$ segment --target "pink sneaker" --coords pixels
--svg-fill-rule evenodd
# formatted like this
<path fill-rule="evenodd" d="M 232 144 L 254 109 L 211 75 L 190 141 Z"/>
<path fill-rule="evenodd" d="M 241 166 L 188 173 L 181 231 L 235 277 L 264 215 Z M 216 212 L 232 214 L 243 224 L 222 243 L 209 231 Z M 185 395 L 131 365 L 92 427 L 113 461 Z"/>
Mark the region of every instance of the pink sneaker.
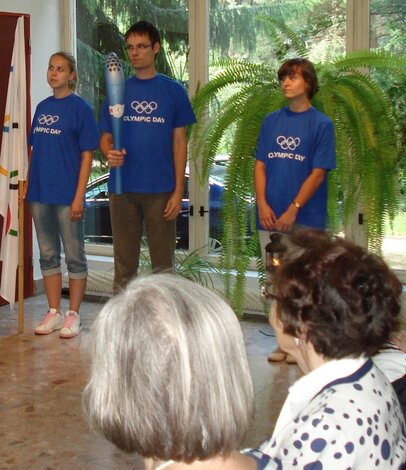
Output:
<path fill-rule="evenodd" d="M 64 320 L 63 327 L 60 332 L 59 336 L 62 338 L 72 338 L 78 335 L 81 329 L 81 323 L 79 314 L 73 311 L 67 310 L 64 316 Z"/>
<path fill-rule="evenodd" d="M 63 324 L 63 319 L 61 313 L 54 308 L 50 308 L 46 314 L 41 324 L 37 326 L 34 330 L 35 334 L 42 335 L 47 335 L 53 332 L 62 328 Z"/>

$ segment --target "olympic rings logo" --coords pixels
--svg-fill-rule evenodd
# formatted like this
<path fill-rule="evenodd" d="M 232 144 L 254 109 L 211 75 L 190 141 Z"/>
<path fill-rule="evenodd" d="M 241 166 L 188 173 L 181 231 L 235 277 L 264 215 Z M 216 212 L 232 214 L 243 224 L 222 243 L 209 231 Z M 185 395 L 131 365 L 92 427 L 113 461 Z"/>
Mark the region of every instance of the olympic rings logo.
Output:
<path fill-rule="evenodd" d="M 296 149 L 300 144 L 300 138 L 287 137 L 283 136 L 278 136 L 277 141 L 277 142 L 283 150 L 288 150 L 288 149 L 292 151 Z"/>
<path fill-rule="evenodd" d="M 51 125 L 55 123 L 59 120 L 59 116 L 46 115 L 42 114 L 41 114 L 38 119 L 38 122 L 41 124 Z"/>
<path fill-rule="evenodd" d="M 148 114 L 150 114 L 157 109 L 158 106 L 156 102 L 152 101 L 148 103 L 147 101 L 141 101 L 143 102 L 136 101 L 131 102 L 131 107 L 139 114 L 143 113 Z"/>

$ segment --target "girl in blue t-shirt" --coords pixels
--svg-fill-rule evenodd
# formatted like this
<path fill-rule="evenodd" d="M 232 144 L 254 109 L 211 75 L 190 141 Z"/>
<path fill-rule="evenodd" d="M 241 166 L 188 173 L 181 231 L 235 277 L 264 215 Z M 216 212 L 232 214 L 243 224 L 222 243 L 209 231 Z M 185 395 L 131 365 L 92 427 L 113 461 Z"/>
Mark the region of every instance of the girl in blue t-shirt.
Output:
<path fill-rule="evenodd" d="M 92 110 L 88 103 L 73 92 L 77 82 L 76 61 L 71 54 L 64 52 L 57 52 L 50 57 L 46 79 L 54 94 L 38 104 L 33 120 L 30 138 L 32 152 L 26 196 L 34 221 L 40 252 L 40 262 L 49 308 L 42 322 L 35 329 L 35 333 L 46 335 L 60 329 L 60 338 L 72 338 L 78 334 L 81 327 L 79 308 L 85 292 L 87 275 L 87 263 L 84 251 L 83 220 L 84 212 L 84 196 L 92 164 L 93 150 L 97 148 L 99 135 Z M 61 289 L 62 285 L 61 264 L 61 240 L 63 245 L 69 277 L 69 308 L 63 316 L 61 310 Z"/>
<path fill-rule="evenodd" d="M 271 232 L 288 233 L 300 226 L 325 229 L 327 209 L 327 172 L 335 168 L 335 148 L 333 123 L 330 119 L 312 106 L 311 100 L 318 91 L 318 79 L 313 65 L 308 59 L 294 58 L 283 63 L 277 72 L 282 92 L 287 101 L 287 106 L 266 116 L 263 122 L 258 139 L 254 175 L 254 183 L 256 195 L 257 225 L 262 255 L 265 259 L 265 247 L 269 242 Z M 278 347 L 267 359 L 273 362 L 286 361 L 291 364 L 296 362 L 292 356 L 288 355 Z"/>

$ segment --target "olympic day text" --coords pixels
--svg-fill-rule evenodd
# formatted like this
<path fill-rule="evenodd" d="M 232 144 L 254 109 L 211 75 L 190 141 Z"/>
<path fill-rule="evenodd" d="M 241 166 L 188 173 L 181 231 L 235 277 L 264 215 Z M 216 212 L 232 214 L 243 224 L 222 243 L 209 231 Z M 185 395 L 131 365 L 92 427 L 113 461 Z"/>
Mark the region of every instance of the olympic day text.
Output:
<path fill-rule="evenodd" d="M 33 133 L 43 133 L 59 135 L 61 132 L 61 130 L 59 129 L 55 129 L 44 127 L 37 126 L 33 128 Z"/>
<path fill-rule="evenodd" d="M 133 122 L 141 122 L 152 123 L 150 122 L 164 124 L 166 120 L 162 117 L 148 116 L 141 116 L 125 115 L 123 118 L 124 121 Z"/>
<path fill-rule="evenodd" d="M 270 159 L 274 158 L 287 159 L 292 159 L 300 161 L 304 161 L 306 157 L 302 155 L 298 154 L 282 152 L 269 152 L 268 154 L 268 158 Z"/>

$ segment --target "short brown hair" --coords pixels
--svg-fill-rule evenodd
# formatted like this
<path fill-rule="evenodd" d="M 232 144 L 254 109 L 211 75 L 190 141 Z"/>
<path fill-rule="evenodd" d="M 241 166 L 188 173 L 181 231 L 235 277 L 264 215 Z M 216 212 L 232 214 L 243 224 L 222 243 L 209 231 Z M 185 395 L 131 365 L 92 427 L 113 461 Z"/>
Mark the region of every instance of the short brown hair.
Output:
<path fill-rule="evenodd" d="M 129 36 L 134 35 L 139 35 L 143 36 L 144 35 L 148 36 L 153 46 L 157 43 L 161 44 L 161 39 L 159 31 L 152 23 L 145 21 L 141 20 L 134 24 L 126 31 L 125 36 L 125 40 L 127 40 Z"/>
<path fill-rule="evenodd" d="M 370 356 L 376 353 L 388 339 L 397 326 L 397 318 L 400 312 L 401 283 L 381 258 L 352 243 L 331 234 L 312 229 L 298 230 L 287 239 L 287 250 L 284 255 L 282 264 L 275 274 L 274 291 L 277 302 L 277 314 L 282 323 L 285 333 L 298 337 L 303 333 L 317 353 L 329 359 L 348 357 L 357 357 L 363 354 Z"/>
<path fill-rule="evenodd" d="M 316 72 L 314 67 L 312 63 L 308 59 L 300 58 L 294 58 L 288 60 L 282 64 L 278 71 L 278 80 L 281 81 L 286 77 L 298 72 L 300 72 L 302 75 L 309 88 L 307 93 L 309 99 L 312 99 L 318 91 L 318 81 Z"/>

